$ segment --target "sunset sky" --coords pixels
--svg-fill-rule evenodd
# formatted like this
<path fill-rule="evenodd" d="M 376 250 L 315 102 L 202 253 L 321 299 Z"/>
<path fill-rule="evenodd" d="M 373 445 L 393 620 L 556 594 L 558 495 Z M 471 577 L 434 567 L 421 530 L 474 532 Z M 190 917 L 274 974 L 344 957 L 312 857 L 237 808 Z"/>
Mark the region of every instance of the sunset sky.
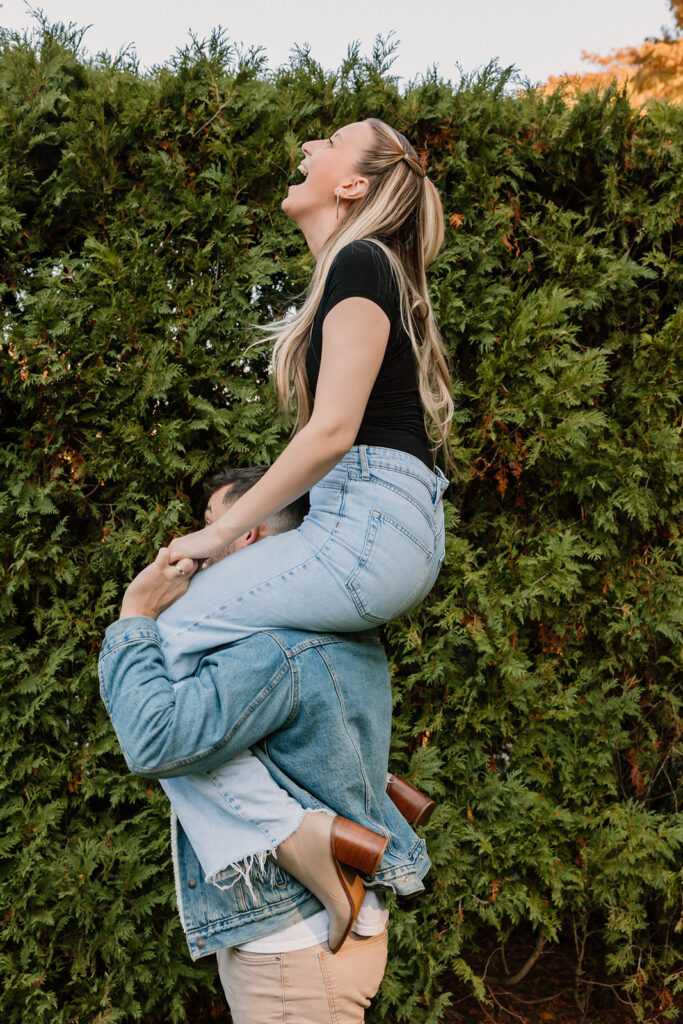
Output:
<path fill-rule="evenodd" d="M 50 20 L 90 27 L 82 43 L 88 54 L 107 49 L 112 55 L 132 43 L 142 68 L 165 62 L 177 49 L 190 41 L 190 30 L 201 39 L 221 24 L 230 40 L 265 47 L 271 68 L 286 62 L 294 44 L 310 43 L 312 56 L 326 68 L 337 68 L 350 42 L 359 39 L 362 52 L 369 56 L 375 36 L 393 31 L 400 44 L 392 72 L 408 80 L 436 63 L 443 77 L 458 78 L 457 63 L 468 72 L 497 57 L 503 65 L 513 64 L 533 82 L 543 81 L 550 75 L 589 69 L 580 59 L 582 49 L 606 53 L 616 47 L 640 44 L 647 36 L 658 35 L 663 25 L 672 25 L 667 0 L 574 0 L 568 5 L 542 0 L 382 0 L 341 4 L 322 0 L 254 0 L 250 3 L 195 0 L 190 3 L 173 0 L 43 0 L 33 5 Z M 22 30 L 37 24 L 27 0 L 5 0 L 0 5 L 0 27 Z"/>

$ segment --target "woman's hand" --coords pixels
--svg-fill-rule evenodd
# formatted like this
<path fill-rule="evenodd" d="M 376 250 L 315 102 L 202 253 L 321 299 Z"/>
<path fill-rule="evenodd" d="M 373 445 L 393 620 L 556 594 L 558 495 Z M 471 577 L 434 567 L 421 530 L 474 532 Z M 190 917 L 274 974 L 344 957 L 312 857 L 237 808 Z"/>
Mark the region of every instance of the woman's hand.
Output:
<path fill-rule="evenodd" d="M 175 564 L 181 559 L 191 559 L 201 561 L 222 553 L 233 538 L 221 526 L 220 519 L 214 523 L 200 530 L 172 540 L 167 549 L 170 563 Z"/>
<path fill-rule="evenodd" d="M 186 592 L 191 578 L 199 567 L 199 562 L 184 558 L 172 566 L 169 560 L 167 548 L 161 548 L 154 562 L 141 571 L 130 584 L 124 596 L 121 608 L 120 618 L 144 616 L 154 619 Z"/>

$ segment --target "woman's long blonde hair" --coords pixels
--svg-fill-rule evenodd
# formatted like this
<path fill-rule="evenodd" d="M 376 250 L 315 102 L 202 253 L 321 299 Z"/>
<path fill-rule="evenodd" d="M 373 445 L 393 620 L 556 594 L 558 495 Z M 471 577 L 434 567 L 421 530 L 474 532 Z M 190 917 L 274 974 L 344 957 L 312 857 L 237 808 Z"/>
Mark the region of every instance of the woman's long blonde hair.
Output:
<path fill-rule="evenodd" d="M 448 433 L 453 414 L 450 376 L 445 349 L 436 325 L 428 293 L 425 269 L 437 254 L 444 238 L 444 217 L 439 193 L 426 174 L 413 147 L 403 135 L 380 120 L 369 117 L 365 122 L 373 129 L 373 146 L 362 153 L 356 171 L 368 179 L 369 187 L 365 196 L 354 202 L 345 218 L 326 241 L 319 255 L 303 304 L 293 317 L 277 322 L 266 329 L 267 338 L 274 339 L 272 359 L 276 387 L 281 411 L 288 414 L 293 396 L 296 410 L 295 431 L 304 426 L 310 418 L 312 409 L 305 364 L 307 349 L 314 317 L 322 297 L 326 278 L 334 257 L 344 245 L 360 239 L 370 239 L 383 249 L 390 261 L 399 287 L 402 323 L 410 338 L 417 363 L 419 391 L 425 412 L 425 425 L 432 442 L 434 455 L 442 446 L 447 464 L 452 464 L 448 447 Z"/>

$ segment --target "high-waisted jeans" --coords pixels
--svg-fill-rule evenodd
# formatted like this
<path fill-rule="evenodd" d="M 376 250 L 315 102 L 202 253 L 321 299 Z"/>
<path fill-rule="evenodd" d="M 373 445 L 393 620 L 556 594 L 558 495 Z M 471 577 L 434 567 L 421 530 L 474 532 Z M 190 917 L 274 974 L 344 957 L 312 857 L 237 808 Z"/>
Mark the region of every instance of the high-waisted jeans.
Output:
<path fill-rule="evenodd" d="M 297 628 L 318 632 L 358 632 L 399 617 L 419 604 L 431 590 L 444 558 L 444 525 L 442 497 L 448 481 L 439 469 L 432 473 L 418 458 L 392 448 L 354 446 L 310 492 L 310 511 L 298 529 L 264 539 L 217 562 L 193 578 L 186 594 L 158 618 L 168 673 L 178 685 L 194 671 L 202 655 L 265 628 Z M 252 857 L 263 858 L 298 827 L 306 811 L 278 786 L 258 759 L 248 752 L 212 772 L 162 780 L 163 786 L 209 880 L 219 882 L 225 869 L 250 866 Z"/>

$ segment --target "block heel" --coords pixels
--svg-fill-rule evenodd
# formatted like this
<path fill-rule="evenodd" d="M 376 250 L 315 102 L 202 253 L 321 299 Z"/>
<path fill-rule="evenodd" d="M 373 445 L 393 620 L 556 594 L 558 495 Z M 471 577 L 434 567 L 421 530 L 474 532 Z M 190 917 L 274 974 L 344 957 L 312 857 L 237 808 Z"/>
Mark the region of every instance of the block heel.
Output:
<path fill-rule="evenodd" d="M 387 847 L 389 839 L 338 815 L 333 820 L 331 834 L 331 850 L 334 858 L 359 872 L 369 875 L 374 875 L 378 869 L 383 855 Z"/>
<path fill-rule="evenodd" d="M 392 801 L 411 826 L 426 825 L 430 819 L 436 805 L 434 801 L 407 782 L 399 777 L 389 773 L 387 776 L 386 791 Z"/>

